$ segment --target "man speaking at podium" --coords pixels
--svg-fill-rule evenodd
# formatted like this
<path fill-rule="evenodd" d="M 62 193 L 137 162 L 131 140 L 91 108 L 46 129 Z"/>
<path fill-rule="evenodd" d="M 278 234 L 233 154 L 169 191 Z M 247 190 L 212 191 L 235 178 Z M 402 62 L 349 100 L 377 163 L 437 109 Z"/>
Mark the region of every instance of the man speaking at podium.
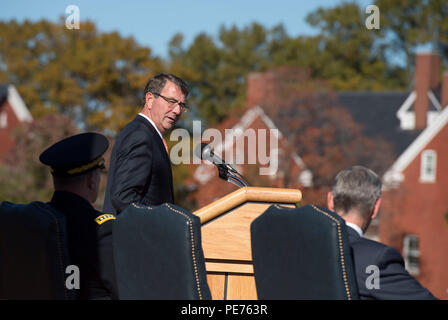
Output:
<path fill-rule="evenodd" d="M 122 130 L 117 139 L 112 151 L 106 192 L 103 210 L 106 213 L 118 214 L 126 208 L 131 203 L 140 203 L 144 205 L 159 205 L 165 203 L 174 203 L 174 197 L 172 173 L 167 144 L 163 136 L 172 128 L 186 109 L 185 101 L 189 91 L 188 87 L 183 80 L 171 74 L 163 73 L 155 76 L 148 81 L 144 91 L 143 107 L 140 113 Z"/>

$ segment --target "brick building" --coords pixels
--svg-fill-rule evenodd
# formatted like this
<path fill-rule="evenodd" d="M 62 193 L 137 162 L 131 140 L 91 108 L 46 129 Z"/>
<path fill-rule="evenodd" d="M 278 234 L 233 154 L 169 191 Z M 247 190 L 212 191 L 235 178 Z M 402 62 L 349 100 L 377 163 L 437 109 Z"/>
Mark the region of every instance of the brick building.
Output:
<path fill-rule="evenodd" d="M 0 84 L 0 159 L 10 150 L 14 147 L 14 140 L 12 134 L 15 128 L 19 126 L 23 122 L 31 122 L 33 119 L 28 109 L 14 86 L 10 85 Z"/>
<path fill-rule="evenodd" d="M 370 226 L 369 237 L 397 248 L 405 258 L 407 269 L 425 286 L 441 299 L 448 299 L 448 276 L 444 271 L 448 263 L 448 257 L 445 253 L 448 248 L 448 197 L 444 194 L 448 186 L 448 107 L 448 73 L 444 74 L 440 83 L 441 68 L 439 55 L 433 53 L 417 54 L 415 78 L 415 88 L 410 92 L 336 92 L 337 104 L 347 110 L 356 122 L 363 126 L 363 134 L 374 139 L 383 139 L 391 144 L 395 157 L 383 177 L 384 184 L 383 203 L 379 218 Z M 288 187 L 302 189 L 313 184 L 313 177 L 300 155 L 293 150 L 284 134 L 284 130 L 276 119 L 270 117 L 269 112 L 260 105 L 262 101 L 278 95 L 275 85 L 275 74 L 269 71 L 264 73 L 252 73 L 248 78 L 246 105 L 242 113 L 231 116 L 218 126 L 218 130 L 223 133 L 226 129 L 276 129 L 278 136 L 278 146 L 270 151 L 279 155 L 279 164 L 276 174 L 262 178 L 258 181 L 257 186 Z M 217 171 L 214 166 L 203 163 L 198 166 L 193 166 L 190 182 L 195 185 L 197 191 L 193 194 L 197 209 L 238 188 L 219 179 Z M 233 149 L 233 154 L 247 154 L 250 141 L 243 134 L 224 143 L 215 144 L 215 151 L 220 155 L 224 155 L 226 149 Z M 235 166 L 243 175 L 250 174 L 251 168 L 247 165 Z M 238 139 L 245 139 L 245 149 L 237 149 Z M 299 81 L 307 81 L 308 77 L 305 71 Z M 289 178 L 288 185 L 284 180 Z"/>
<path fill-rule="evenodd" d="M 410 93 L 406 103 L 399 112 L 403 125 L 407 130 L 414 128 L 419 129 L 420 133 L 400 155 L 384 175 L 385 192 L 379 236 L 382 241 L 400 249 L 404 257 L 408 271 L 416 277 L 421 283 L 432 291 L 434 295 L 442 299 L 448 299 L 448 276 L 445 271 L 448 264 L 448 256 L 446 252 L 448 248 L 448 199 L 446 191 L 448 186 L 448 73 L 444 73 L 440 85 L 440 57 L 435 54 L 419 54 L 417 58 L 415 81 L 416 85 L 414 91 Z"/>

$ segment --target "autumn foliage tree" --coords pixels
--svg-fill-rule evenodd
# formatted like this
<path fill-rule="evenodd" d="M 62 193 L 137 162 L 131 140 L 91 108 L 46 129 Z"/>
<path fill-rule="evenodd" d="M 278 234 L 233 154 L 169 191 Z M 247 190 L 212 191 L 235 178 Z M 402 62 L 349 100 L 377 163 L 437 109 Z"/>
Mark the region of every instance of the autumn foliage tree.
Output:
<path fill-rule="evenodd" d="M 0 82 L 10 83 L 15 85 L 35 118 L 45 114 L 57 112 L 71 117 L 77 125 L 86 130 L 103 130 L 115 134 L 133 117 L 142 105 L 142 92 L 149 77 L 162 70 L 162 61 L 151 56 L 151 50 L 138 44 L 132 37 L 124 38 L 116 32 L 107 33 L 98 31 L 94 23 L 87 21 L 81 23 L 79 31 L 66 29 L 63 19 L 60 23 L 54 23 L 43 20 L 36 22 L 25 21 L 21 23 L 12 20 L 8 22 L 0 22 Z"/>
<path fill-rule="evenodd" d="M 5 157 L 4 161 L 0 165 L 0 201 L 6 200 L 11 202 L 24 203 L 30 202 L 35 200 L 46 201 L 50 200 L 53 189 L 52 179 L 49 168 L 40 163 L 39 158 L 40 153 L 52 144 L 63 138 L 70 136 L 77 133 L 78 129 L 71 119 L 65 116 L 57 114 L 49 114 L 41 117 L 31 123 L 27 123 L 17 128 L 14 134 L 16 145 Z"/>
<path fill-rule="evenodd" d="M 79 130 L 98 130 L 113 136 L 138 112 L 142 104 L 142 91 L 149 77 L 163 71 L 171 72 L 188 81 L 191 87 L 191 96 L 188 102 L 192 109 L 179 124 L 187 126 L 192 119 L 199 118 L 209 127 L 220 123 L 230 115 L 238 114 L 244 105 L 248 74 L 282 66 L 306 68 L 310 79 L 322 79 L 326 82 L 294 80 L 294 75 L 283 74 L 281 78 L 292 80 L 277 82 L 276 100 L 265 101 L 265 107 L 278 122 L 277 126 L 286 132 L 291 149 L 300 155 L 313 173 L 314 191 L 327 186 L 336 171 L 349 164 L 364 164 L 380 172 L 390 154 L 388 144 L 382 140 L 363 137 L 361 129 L 345 111 L 337 106 L 334 92 L 340 90 L 381 90 L 406 89 L 412 76 L 413 57 L 418 46 L 430 42 L 439 50 L 447 63 L 448 51 L 447 1 L 442 0 L 374 0 L 381 13 L 381 30 L 367 30 L 364 25 L 366 16 L 363 8 L 355 2 L 342 2 L 326 8 L 318 8 L 305 19 L 319 34 L 312 36 L 290 36 L 281 24 L 271 28 L 255 23 L 242 27 L 222 26 L 216 36 L 205 32 L 198 34 L 188 46 L 183 43 L 183 35 L 179 33 L 172 38 L 169 45 L 169 56 L 166 60 L 153 56 L 150 48 L 140 45 L 131 37 L 123 37 L 117 32 L 100 32 L 92 21 L 82 21 L 79 30 L 67 30 L 63 18 L 58 24 L 43 20 L 35 22 L 0 21 L 0 83 L 14 84 L 38 123 L 41 117 L 48 127 L 41 127 L 44 131 L 57 125 L 49 122 L 45 115 L 56 113 L 69 117 Z M 39 170 L 16 154 L 10 162 L 1 166 L 2 197 L 17 188 L 17 197 L 24 199 L 24 186 L 40 189 L 44 180 L 37 178 Z M 23 156 L 39 152 L 23 131 L 17 138 L 27 142 L 22 147 Z M 182 183 L 186 175 L 182 168 L 175 168 L 175 184 Z M 396 58 L 405 56 L 405 66 L 396 63 Z M 283 163 L 281 169 L 287 173 L 290 163 Z M 285 173 L 285 185 L 292 183 Z M 11 167 L 13 163 L 21 166 L 20 170 Z"/>
<path fill-rule="evenodd" d="M 332 91 L 326 81 L 307 79 L 307 70 L 298 68 L 282 67 L 270 71 L 273 85 L 271 89 L 274 94 L 267 93 L 262 106 L 265 111 L 276 123 L 289 142 L 290 147 L 288 153 L 296 152 L 301 158 L 311 172 L 313 177 L 311 187 L 305 189 L 304 202 L 325 204 L 325 195 L 333 183 L 333 179 L 339 171 L 353 165 L 362 165 L 370 168 L 379 174 L 383 174 L 393 160 L 395 156 L 391 145 L 383 139 L 367 137 L 363 133 L 361 125 L 355 121 L 347 110 L 338 104 L 336 93 Z M 280 170 L 284 171 L 287 178 L 290 171 L 290 161 L 285 161 L 286 157 L 280 160 Z M 294 187 L 295 179 L 285 179 L 284 187 Z"/>

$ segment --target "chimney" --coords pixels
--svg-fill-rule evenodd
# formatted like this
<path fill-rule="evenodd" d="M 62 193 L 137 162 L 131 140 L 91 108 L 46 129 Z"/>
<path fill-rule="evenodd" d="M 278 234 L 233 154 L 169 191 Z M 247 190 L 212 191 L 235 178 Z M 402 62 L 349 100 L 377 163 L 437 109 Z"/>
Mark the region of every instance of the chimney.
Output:
<path fill-rule="evenodd" d="M 443 75 L 442 81 L 441 100 L 441 104 L 442 108 L 443 108 L 447 107 L 448 103 L 448 71 L 445 71 Z"/>
<path fill-rule="evenodd" d="M 436 53 L 418 53 L 416 57 L 415 85 L 416 99 L 414 104 L 415 120 L 415 129 L 422 129 L 426 128 L 427 122 L 427 114 L 429 107 L 429 102 L 428 91 L 437 87 L 439 82 L 440 56 Z"/>
<path fill-rule="evenodd" d="M 269 72 L 249 73 L 247 80 L 247 94 L 245 103 L 247 108 L 251 108 L 261 104 L 267 100 L 271 98 L 274 93 L 274 82 L 273 75 Z"/>

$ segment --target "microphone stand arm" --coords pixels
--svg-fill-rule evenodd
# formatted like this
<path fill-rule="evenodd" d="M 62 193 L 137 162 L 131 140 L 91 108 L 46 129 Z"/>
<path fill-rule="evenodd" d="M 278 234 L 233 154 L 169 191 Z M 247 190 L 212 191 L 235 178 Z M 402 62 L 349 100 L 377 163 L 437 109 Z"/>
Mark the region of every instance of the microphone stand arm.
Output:
<path fill-rule="evenodd" d="M 223 164 L 216 164 L 219 173 L 219 177 L 224 180 L 229 182 L 239 187 L 245 187 L 249 185 L 248 183 L 241 174 L 240 174 L 234 169 L 230 166 Z"/>

